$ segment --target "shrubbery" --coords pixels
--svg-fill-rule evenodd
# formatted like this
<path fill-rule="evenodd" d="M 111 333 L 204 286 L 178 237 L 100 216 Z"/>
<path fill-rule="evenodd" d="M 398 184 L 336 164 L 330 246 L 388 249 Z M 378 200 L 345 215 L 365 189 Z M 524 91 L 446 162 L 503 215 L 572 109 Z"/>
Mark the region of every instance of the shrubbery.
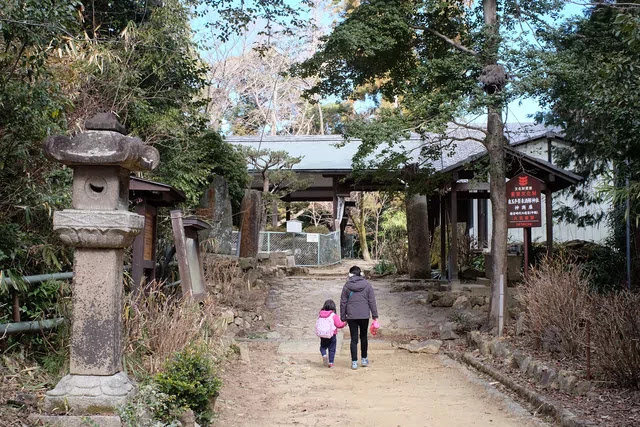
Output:
<path fill-rule="evenodd" d="M 387 261 L 383 259 L 383 260 L 379 261 L 374 267 L 374 272 L 379 275 L 392 274 L 396 272 L 396 269 L 394 264 Z"/>
<path fill-rule="evenodd" d="M 640 294 L 624 291 L 607 295 L 595 295 L 592 305 L 592 322 L 591 326 L 592 334 L 592 348 L 594 349 L 596 366 L 610 378 L 623 385 L 640 389 Z"/>
<path fill-rule="evenodd" d="M 601 378 L 611 380 L 621 385 L 640 389 L 640 308 L 640 294 L 624 291 L 601 293 L 589 286 L 590 278 L 583 268 L 564 257 L 558 257 L 552 260 L 547 259 L 539 267 L 532 269 L 530 276 L 523 282 L 518 298 L 525 309 L 526 326 L 532 337 L 547 350 L 557 352 L 566 357 L 582 360 L 586 354 L 586 323 L 590 320 L 591 336 L 591 347 L 593 355 L 593 367 Z"/>
<path fill-rule="evenodd" d="M 126 426 L 179 426 L 178 418 L 187 410 L 192 410 L 200 424 L 209 425 L 213 414 L 210 404 L 211 399 L 217 395 L 222 383 L 216 375 L 212 362 L 205 346 L 201 345 L 192 345 L 176 353 L 166 366 L 164 372 L 157 374 L 146 384 L 141 387 L 135 398 L 120 410 L 120 414 Z"/>
<path fill-rule="evenodd" d="M 382 238 L 380 252 L 381 256 L 392 264 L 395 268 L 395 272 L 402 275 L 408 271 L 408 241 L 406 225 L 406 213 L 399 211 L 391 214 L 383 216 L 385 220 L 382 225 Z"/>
<path fill-rule="evenodd" d="M 542 263 L 538 268 L 533 268 L 521 287 L 518 297 L 526 309 L 527 325 L 532 336 L 546 348 L 556 351 L 568 356 L 575 356 L 584 348 L 585 336 L 585 321 L 589 315 L 589 301 L 588 282 L 580 268 L 563 257 L 559 257 Z"/>
<path fill-rule="evenodd" d="M 140 387 L 133 399 L 119 411 L 122 420 L 125 426 L 130 427 L 155 427 L 161 425 L 167 427 L 179 426 L 178 418 L 181 411 L 175 409 L 175 398 L 159 391 L 159 386 L 153 383 L 149 383 Z"/>
<path fill-rule="evenodd" d="M 158 374 L 154 377 L 154 381 L 158 386 L 159 391 L 175 399 L 175 406 L 179 408 L 188 408 L 193 410 L 199 423 L 209 423 L 213 414 L 210 409 L 210 400 L 217 395 L 221 386 L 221 382 L 215 374 L 213 364 L 207 353 L 206 348 L 194 345 L 186 348 L 174 356 L 167 365 L 164 372 Z"/>

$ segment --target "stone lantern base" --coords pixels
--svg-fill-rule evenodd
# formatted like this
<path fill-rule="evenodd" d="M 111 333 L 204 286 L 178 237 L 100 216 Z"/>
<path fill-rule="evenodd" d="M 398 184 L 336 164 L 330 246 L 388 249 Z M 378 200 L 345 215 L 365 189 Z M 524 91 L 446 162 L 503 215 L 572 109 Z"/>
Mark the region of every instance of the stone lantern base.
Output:
<path fill-rule="evenodd" d="M 86 375 L 67 375 L 61 379 L 54 389 L 47 392 L 45 398 L 45 406 L 48 411 L 65 410 L 70 409 L 75 413 L 95 414 L 100 413 L 114 413 L 117 408 L 125 404 L 135 394 L 136 388 L 123 371 L 110 376 Z"/>

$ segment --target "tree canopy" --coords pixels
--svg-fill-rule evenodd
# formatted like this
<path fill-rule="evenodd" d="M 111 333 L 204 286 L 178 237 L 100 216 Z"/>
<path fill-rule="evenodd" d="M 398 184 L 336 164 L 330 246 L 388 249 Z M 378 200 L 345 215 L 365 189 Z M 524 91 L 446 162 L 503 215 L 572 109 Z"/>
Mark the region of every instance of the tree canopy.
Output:
<path fill-rule="evenodd" d="M 506 274 L 507 231 L 506 226 L 505 148 L 508 143 L 505 134 L 506 106 L 518 93 L 516 84 L 522 77 L 518 72 L 518 61 L 529 45 L 526 35 L 549 27 L 544 18 L 555 14 L 564 3 L 557 0 L 524 1 L 510 0 L 485 0 L 481 2 L 436 0 L 366 0 L 347 12 L 313 57 L 299 65 L 294 71 L 302 77 L 319 76 L 319 82 L 307 93 L 353 96 L 360 90 L 379 100 L 395 101 L 393 107 L 387 108 L 356 128 L 352 135 L 363 138 L 357 157 L 364 159 L 386 144 L 400 145 L 403 137 L 412 130 L 424 136 L 425 145 L 417 164 L 427 164 L 429 159 L 441 155 L 439 144 L 444 140 L 461 143 L 470 139 L 483 143 L 488 150 L 493 223 L 500 225 L 492 228 L 493 278 L 491 319 L 497 320 L 499 295 L 497 280 Z M 449 134 L 450 124 L 477 132 L 484 137 L 459 138 Z M 486 115 L 486 125 L 471 124 L 474 117 Z M 395 155 L 397 164 L 405 160 Z M 442 137 L 432 139 L 433 133 Z M 531 30 L 517 30 L 525 26 Z"/>
<path fill-rule="evenodd" d="M 161 167 L 147 176 L 177 187 L 188 196 L 187 208 L 194 206 L 215 172 L 229 179 L 231 194 L 237 207 L 248 180 L 245 157 L 209 128 L 205 107 L 208 101 L 202 96 L 207 80 L 207 66 L 201 59 L 190 21 L 211 11 L 223 17 L 210 24 L 219 40 L 240 31 L 249 23 L 266 17 L 274 25 L 273 32 L 285 30 L 287 25 L 298 25 L 299 7 L 292 8 L 280 0 L 256 0 L 250 8 L 231 1 L 211 0 L 169 0 L 161 2 L 136 1 L 8 0 L 0 11 L 0 205 L 0 269 L 32 274 L 69 268 L 70 257 L 51 230 L 52 211 L 68 206 L 70 197 L 71 170 L 44 158 L 41 142 L 48 134 L 81 132 L 85 119 L 103 111 L 113 111 L 132 134 L 155 146 L 161 153 Z"/>

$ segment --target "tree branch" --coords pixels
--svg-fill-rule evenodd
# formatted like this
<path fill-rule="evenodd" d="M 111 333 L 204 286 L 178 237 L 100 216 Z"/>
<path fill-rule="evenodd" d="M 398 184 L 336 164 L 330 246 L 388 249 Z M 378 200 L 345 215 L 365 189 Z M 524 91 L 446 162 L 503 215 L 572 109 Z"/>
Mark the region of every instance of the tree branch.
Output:
<path fill-rule="evenodd" d="M 458 122 L 454 119 L 452 119 L 452 123 L 453 123 L 458 126 L 471 130 L 479 132 L 481 132 L 486 135 L 488 135 L 488 133 L 485 129 L 467 124 Z"/>
<path fill-rule="evenodd" d="M 484 144 L 485 140 L 479 138 L 468 136 L 470 137 L 453 137 L 449 135 L 445 135 L 445 139 L 452 141 L 461 142 L 475 141 Z"/>
<path fill-rule="evenodd" d="M 460 51 L 471 55 L 477 57 L 479 56 L 479 53 L 469 48 L 442 34 L 437 31 L 430 28 L 424 26 L 412 25 L 411 28 L 428 32 L 440 38 L 446 42 L 453 47 Z"/>

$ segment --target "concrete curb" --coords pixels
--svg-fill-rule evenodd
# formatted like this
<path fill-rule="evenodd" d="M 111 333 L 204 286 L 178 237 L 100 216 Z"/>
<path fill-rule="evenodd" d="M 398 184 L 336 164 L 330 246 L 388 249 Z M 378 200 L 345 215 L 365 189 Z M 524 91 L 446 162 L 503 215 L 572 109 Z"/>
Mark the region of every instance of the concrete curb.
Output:
<path fill-rule="evenodd" d="M 521 386 L 498 370 L 478 360 L 469 353 L 464 353 L 461 358 L 465 363 L 478 370 L 492 377 L 516 393 L 521 397 L 538 409 L 535 411 L 553 416 L 560 425 L 566 427 L 589 427 L 597 425 L 582 418 L 563 408 L 561 404 L 552 399 L 547 398 L 532 390 Z"/>

